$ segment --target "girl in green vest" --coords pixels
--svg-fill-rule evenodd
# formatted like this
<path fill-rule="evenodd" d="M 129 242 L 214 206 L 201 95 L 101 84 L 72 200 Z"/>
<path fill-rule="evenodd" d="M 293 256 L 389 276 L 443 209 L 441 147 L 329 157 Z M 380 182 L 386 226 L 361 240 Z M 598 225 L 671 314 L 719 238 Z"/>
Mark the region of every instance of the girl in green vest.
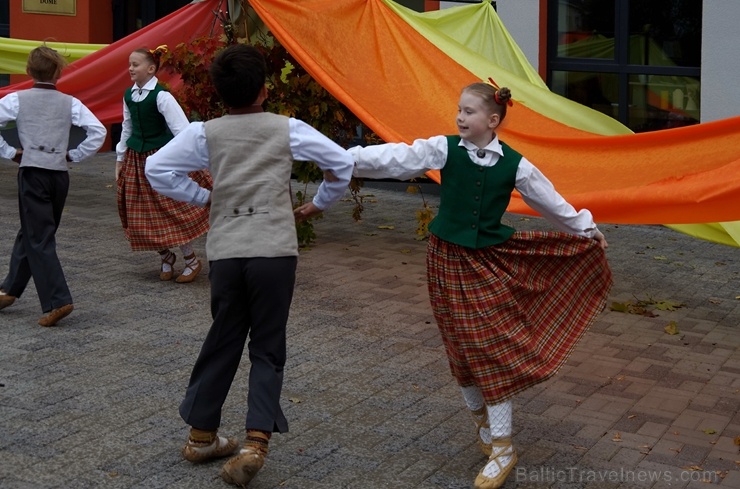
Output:
<path fill-rule="evenodd" d="M 564 364 L 575 345 L 603 309 L 612 282 L 604 250 L 608 244 L 587 209 L 576 211 L 554 188 L 550 181 L 529 161 L 499 139 L 496 132 L 512 102 L 510 89 L 477 82 L 462 89 L 456 119 L 459 135 L 416 140 L 411 144 L 397 143 L 351 148 L 357 177 L 411 179 L 435 169 L 441 172 L 440 208 L 429 228 L 427 271 L 430 300 L 451 367 L 476 426 L 478 443 L 489 458 L 474 481 L 476 489 L 494 489 L 502 486 L 518 460 L 512 444 L 512 396 L 552 376 Z M 556 226 L 560 231 L 519 232 L 501 222 L 514 189 L 534 209 Z"/>
<path fill-rule="evenodd" d="M 117 197 L 119 214 L 126 236 L 133 251 L 157 251 L 161 259 L 160 280 L 167 281 L 173 279 L 176 256 L 169 248 L 180 247 L 185 262 L 183 271 L 175 280 L 179 283 L 188 283 L 193 281 L 201 271 L 202 265 L 195 255 L 191 242 L 208 231 L 208 210 L 188 203 L 179 202 L 158 193 L 152 189 L 144 173 L 146 158 L 155 152 L 188 126 L 189 122 L 182 109 L 172 95 L 159 84 L 156 75 L 161 55 L 166 51 L 166 46 L 161 46 L 154 50 L 138 49 L 132 52 L 129 58 L 129 73 L 134 85 L 124 93 L 123 118 L 121 138 L 116 147 L 117 157 L 116 165 Z M 193 178 L 199 185 L 210 189 L 212 185 L 210 174 L 206 170 L 193 173 Z"/>

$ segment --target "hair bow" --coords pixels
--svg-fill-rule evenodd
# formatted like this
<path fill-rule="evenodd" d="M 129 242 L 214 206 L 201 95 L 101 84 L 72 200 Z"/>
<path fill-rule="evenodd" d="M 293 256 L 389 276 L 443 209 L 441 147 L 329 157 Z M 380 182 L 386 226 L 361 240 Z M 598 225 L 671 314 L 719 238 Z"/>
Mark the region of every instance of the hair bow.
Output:
<path fill-rule="evenodd" d="M 496 82 L 494 81 L 492 77 L 489 77 L 487 81 L 485 82 L 492 86 L 495 90 L 494 97 L 495 102 L 499 105 L 503 105 L 502 101 L 500 100 L 498 92 L 500 88 Z M 513 100 L 509 99 L 507 103 L 508 106 L 513 106 Z"/>

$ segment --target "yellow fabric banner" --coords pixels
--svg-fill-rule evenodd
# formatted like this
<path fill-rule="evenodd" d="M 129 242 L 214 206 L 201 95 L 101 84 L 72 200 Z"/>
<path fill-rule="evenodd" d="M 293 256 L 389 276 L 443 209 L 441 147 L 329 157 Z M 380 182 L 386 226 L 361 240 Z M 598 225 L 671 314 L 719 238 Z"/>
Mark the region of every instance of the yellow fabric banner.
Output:
<path fill-rule="evenodd" d="M 107 44 L 88 44 L 53 42 L 47 42 L 35 40 L 29 40 L 5 38 L 0 38 L 0 74 L 25 74 L 27 58 L 30 51 L 41 45 L 45 45 L 56 50 L 64 56 L 69 63 L 73 62 L 89 54 L 107 46 Z"/>

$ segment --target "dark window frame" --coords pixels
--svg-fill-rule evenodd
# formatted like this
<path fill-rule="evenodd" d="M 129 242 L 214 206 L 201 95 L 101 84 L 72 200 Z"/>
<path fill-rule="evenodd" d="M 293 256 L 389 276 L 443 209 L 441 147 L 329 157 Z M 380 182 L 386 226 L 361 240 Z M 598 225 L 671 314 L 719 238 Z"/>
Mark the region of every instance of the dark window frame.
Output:
<path fill-rule="evenodd" d="M 628 63 L 629 47 L 629 0 L 615 0 L 615 23 L 614 27 L 615 59 L 583 58 L 567 58 L 558 56 L 558 16 L 560 4 L 560 0 L 548 0 L 547 9 L 547 57 L 546 82 L 548 86 L 552 86 L 552 73 L 558 71 L 587 72 L 617 74 L 619 83 L 618 94 L 618 120 L 625 125 L 628 121 L 629 79 L 630 75 L 658 75 L 695 77 L 700 80 L 701 67 L 636 65 Z"/>

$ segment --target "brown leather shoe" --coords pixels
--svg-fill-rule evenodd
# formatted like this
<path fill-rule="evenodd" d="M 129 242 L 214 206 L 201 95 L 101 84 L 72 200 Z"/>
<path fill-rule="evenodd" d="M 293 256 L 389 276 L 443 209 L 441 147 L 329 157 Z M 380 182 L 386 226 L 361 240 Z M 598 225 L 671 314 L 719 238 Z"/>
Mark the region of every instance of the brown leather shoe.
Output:
<path fill-rule="evenodd" d="M 194 281 L 201 271 L 202 267 L 200 260 L 196 260 L 195 263 L 186 263 L 183 273 L 178 276 L 175 280 L 178 283 L 190 283 Z M 183 274 L 188 270 L 191 272 L 187 275 Z M 186 261 L 190 259 L 190 257 L 186 257 Z"/>
<path fill-rule="evenodd" d="M 5 292 L 0 290 L 0 310 L 1 310 L 11 305 L 15 302 L 16 298 L 15 296 L 11 296 L 6 294 Z"/>
<path fill-rule="evenodd" d="M 60 320 L 67 316 L 72 312 L 74 308 L 73 304 L 68 304 L 55 309 L 43 316 L 39 319 L 38 324 L 45 327 L 49 327 L 53 326 Z"/>
<path fill-rule="evenodd" d="M 183 457 L 187 460 L 194 463 L 198 463 L 227 456 L 233 454 L 238 448 L 238 441 L 234 438 L 228 438 L 220 436 L 216 436 L 214 440 L 209 444 L 205 445 L 200 445 L 189 440 L 183 448 L 182 453 Z"/>
<path fill-rule="evenodd" d="M 222 469 L 221 476 L 227 482 L 241 487 L 245 487 L 254 477 L 264 464 L 265 453 L 261 450 L 253 446 L 247 445 L 241 449 L 238 455 L 228 460 Z"/>

